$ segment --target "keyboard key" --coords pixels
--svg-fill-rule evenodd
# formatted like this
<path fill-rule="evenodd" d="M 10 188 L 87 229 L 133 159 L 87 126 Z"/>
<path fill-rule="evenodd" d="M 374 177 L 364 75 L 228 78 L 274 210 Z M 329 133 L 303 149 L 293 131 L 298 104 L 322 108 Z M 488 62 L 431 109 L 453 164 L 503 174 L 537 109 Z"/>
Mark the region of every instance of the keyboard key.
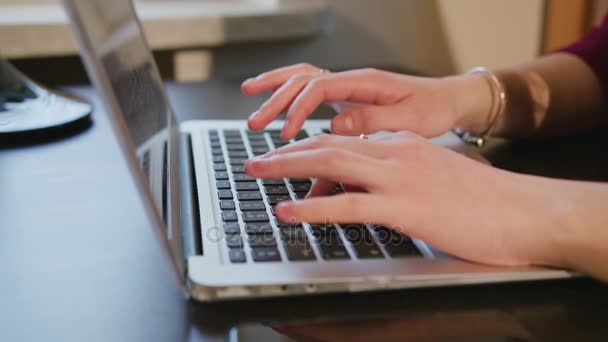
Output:
<path fill-rule="evenodd" d="M 273 233 L 273 229 L 271 225 L 267 222 L 265 223 L 248 223 L 245 228 L 247 234 L 271 234 Z"/>
<path fill-rule="evenodd" d="M 236 208 L 234 201 L 230 200 L 224 200 L 220 201 L 220 206 L 221 210 L 235 210 Z"/>
<path fill-rule="evenodd" d="M 220 155 L 216 155 L 212 157 L 213 164 L 214 163 L 224 163 L 224 157 Z"/>
<path fill-rule="evenodd" d="M 248 153 L 245 151 L 230 151 L 228 154 L 230 158 L 246 158 L 248 157 Z"/>
<path fill-rule="evenodd" d="M 224 222 L 233 222 L 238 221 L 238 216 L 236 212 L 234 211 L 225 211 L 223 212 L 222 213 L 222 218 Z"/>
<path fill-rule="evenodd" d="M 245 172 L 245 167 L 242 165 L 235 165 L 231 167 L 233 174 L 244 174 Z"/>
<path fill-rule="evenodd" d="M 359 243 L 357 244 L 353 244 L 353 246 L 355 253 L 359 259 L 370 259 L 385 258 L 378 246 L 374 244 Z"/>
<path fill-rule="evenodd" d="M 250 141 L 250 146 L 251 144 L 252 149 L 267 149 L 269 148 L 268 143 L 264 140 L 260 140 L 258 141 Z"/>
<path fill-rule="evenodd" d="M 228 143 L 227 148 L 229 152 L 238 151 L 246 151 L 246 149 L 244 145 L 242 144 L 229 144 Z"/>
<path fill-rule="evenodd" d="M 278 185 L 280 186 L 265 186 L 265 191 L 267 195 L 289 195 L 289 192 L 286 186 L 282 185 Z"/>
<path fill-rule="evenodd" d="M 291 197 L 288 195 L 270 195 L 272 196 L 268 196 L 268 198 L 269 204 L 274 206 L 275 205 L 281 202 L 291 200 Z"/>
<path fill-rule="evenodd" d="M 229 257 L 231 262 L 234 263 L 245 263 L 246 261 L 246 255 L 244 251 L 239 249 L 233 249 L 229 250 Z"/>
<path fill-rule="evenodd" d="M 289 178 L 290 183 L 293 184 L 311 184 L 311 180 L 307 178 Z"/>
<path fill-rule="evenodd" d="M 233 194 L 231 190 L 219 190 L 218 192 L 218 196 L 220 200 L 224 200 L 233 199 Z"/>
<path fill-rule="evenodd" d="M 305 199 L 308 194 L 308 192 L 296 192 L 295 195 L 296 195 L 296 199 L 301 200 L 301 199 Z"/>
<path fill-rule="evenodd" d="M 310 189 L 311 188 L 311 184 L 309 183 L 295 183 L 297 184 L 292 184 L 291 186 L 294 192 L 308 192 Z"/>
<path fill-rule="evenodd" d="M 243 141 L 241 137 L 226 137 L 225 140 L 226 144 L 234 145 L 243 144 Z"/>
<path fill-rule="evenodd" d="M 240 182 L 236 183 L 236 190 L 239 191 L 250 191 L 259 190 L 259 188 L 257 182 Z"/>
<path fill-rule="evenodd" d="M 226 241 L 226 245 L 230 248 L 242 248 L 243 246 L 242 240 L 240 235 L 226 235 L 225 238 Z"/>
<path fill-rule="evenodd" d="M 336 242 L 332 244 L 329 244 L 325 242 L 319 244 L 321 251 L 321 255 L 323 259 L 328 260 L 340 260 L 351 259 L 343 245 L 339 244 L 337 239 L 334 239 Z"/>
<path fill-rule="evenodd" d="M 321 130 L 323 131 L 322 132 L 326 134 L 333 134 L 333 133 L 330 129 L 326 128 Z"/>
<path fill-rule="evenodd" d="M 256 182 L 256 179 L 246 174 L 238 173 L 239 174 L 234 174 L 233 179 L 234 177 L 234 181 L 238 183 L 241 182 Z"/>
<path fill-rule="evenodd" d="M 232 158 L 230 159 L 230 163 L 232 166 L 239 165 L 244 165 L 248 158 Z"/>
<path fill-rule="evenodd" d="M 239 201 L 258 201 L 262 200 L 262 196 L 260 192 L 258 191 L 241 191 L 237 193 L 237 197 Z"/>
<path fill-rule="evenodd" d="M 266 209 L 264 202 L 260 201 L 246 201 L 244 202 L 240 202 L 239 204 L 241 211 L 262 211 Z"/>
<path fill-rule="evenodd" d="M 387 253 L 394 258 L 400 257 L 421 256 L 421 253 L 410 238 L 384 226 L 375 226 L 376 236 L 380 242 L 385 248 Z"/>
<path fill-rule="evenodd" d="M 282 142 L 274 142 L 275 148 L 277 148 L 277 149 L 285 146 L 290 144 L 289 142 L 285 142 L 281 141 Z"/>
<path fill-rule="evenodd" d="M 302 226 L 283 226 L 279 228 L 281 237 L 285 244 L 295 244 L 302 243 L 307 241 L 307 237 L 306 232 Z"/>
<path fill-rule="evenodd" d="M 216 180 L 227 180 L 229 179 L 229 175 L 228 172 L 222 171 L 220 172 L 216 172 L 215 175 Z"/>
<path fill-rule="evenodd" d="M 274 234 L 250 234 L 249 237 L 248 241 L 251 248 L 256 248 L 275 247 L 277 244 L 276 240 L 273 235 Z"/>
<path fill-rule="evenodd" d="M 295 138 L 296 141 L 303 140 L 309 137 L 309 135 L 306 131 L 302 130 L 297 134 L 297 136 Z"/>
<path fill-rule="evenodd" d="M 240 226 L 238 222 L 228 222 L 224 224 L 224 230 L 225 234 L 232 235 L 239 234 L 241 233 Z"/>
<path fill-rule="evenodd" d="M 282 132 L 282 130 L 278 129 L 271 129 L 264 131 L 272 136 L 270 137 L 280 137 Z"/>
<path fill-rule="evenodd" d="M 217 189 L 222 190 L 231 189 L 231 185 L 229 181 L 225 180 L 221 180 L 216 182 Z"/>
<path fill-rule="evenodd" d="M 338 235 L 338 232 L 336 227 L 332 224 L 314 224 L 312 225 L 311 226 L 311 231 L 313 235 L 317 240 L 321 240 L 326 237 L 333 236 L 337 237 L 338 241 L 340 239 Z"/>
<path fill-rule="evenodd" d="M 243 221 L 247 223 L 252 222 L 268 222 L 269 220 L 268 214 L 264 211 L 251 211 L 247 212 L 243 212 L 242 215 Z"/>
<path fill-rule="evenodd" d="M 267 179 L 262 181 L 265 186 L 275 186 L 279 185 L 284 186 L 285 184 L 284 180 L 282 179 Z"/>
<path fill-rule="evenodd" d="M 214 171 L 225 171 L 227 170 L 227 166 L 224 164 L 214 164 Z"/>
<path fill-rule="evenodd" d="M 208 133 L 210 137 L 213 136 L 218 136 L 219 132 L 218 131 L 214 129 L 210 129 L 209 131 L 208 129 Z"/>
<path fill-rule="evenodd" d="M 253 154 L 257 156 L 266 154 L 266 153 L 270 152 L 270 150 L 267 146 L 261 147 L 256 147 L 252 146 L 252 150 Z"/>
<path fill-rule="evenodd" d="M 252 257 L 252 259 L 256 262 L 272 262 L 281 261 L 281 257 L 278 250 L 275 248 L 256 248 L 258 249 L 253 249 L 251 253 Z"/>
<path fill-rule="evenodd" d="M 227 129 L 223 130 L 224 137 L 233 136 L 231 137 L 236 136 L 241 137 L 241 133 L 240 130 L 234 129 Z"/>
<path fill-rule="evenodd" d="M 213 156 L 223 156 L 223 150 L 220 148 L 212 148 L 211 151 Z"/>
<path fill-rule="evenodd" d="M 295 244 L 291 244 L 285 245 L 285 249 L 287 256 L 288 260 L 293 261 L 312 261 L 317 260 L 313 250 L 312 244 L 307 241 L 306 242 Z"/>
<path fill-rule="evenodd" d="M 211 141 L 210 145 L 212 149 L 216 149 L 221 148 L 221 143 L 218 141 Z"/>

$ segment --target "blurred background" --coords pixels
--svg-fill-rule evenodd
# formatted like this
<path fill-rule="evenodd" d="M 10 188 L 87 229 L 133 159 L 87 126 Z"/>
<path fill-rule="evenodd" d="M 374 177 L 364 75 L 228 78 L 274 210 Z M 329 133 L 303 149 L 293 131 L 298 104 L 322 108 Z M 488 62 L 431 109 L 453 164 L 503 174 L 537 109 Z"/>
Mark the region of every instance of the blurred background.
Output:
<path fill-rule="evenodd" d="M 599 21 L 608 7 L 608 0 L 281 0 L 137 0 L 137 9 L 165 80 L 200 81 L 211 78 L 239 80 L 274 67 L 300 62 L 310 62 L 329 69 L 338 70 L 368 66 L 416 74 L 438 76 L 461 72 L 477 65 L 499 67 L 525 62 L 542 53 L 572 42 L 589 30 L 595 22 Z M 9 59 L 27 74 L 49 85 L 80 84 L 88 82 L 80 63 L 74 43 L 58 0 L 0 0 L 0 57 Z"/>

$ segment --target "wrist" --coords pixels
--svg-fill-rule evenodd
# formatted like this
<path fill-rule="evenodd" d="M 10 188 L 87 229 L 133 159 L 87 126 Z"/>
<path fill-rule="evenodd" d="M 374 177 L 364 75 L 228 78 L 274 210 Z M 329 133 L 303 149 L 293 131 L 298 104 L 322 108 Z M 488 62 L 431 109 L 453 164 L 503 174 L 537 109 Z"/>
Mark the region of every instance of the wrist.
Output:
<path fill-rule="evenodd" d="M 448 77 L 444 79 L 446 86 L 450 88 L 453 99 L 454 124 L 454 128 L 459 128 L 472 133 L 480 134 L 486 131 L 492 124 L 492 108 L 493 104 L 492 91 L 485 76 L 479 73 L 473 73 Z"/>

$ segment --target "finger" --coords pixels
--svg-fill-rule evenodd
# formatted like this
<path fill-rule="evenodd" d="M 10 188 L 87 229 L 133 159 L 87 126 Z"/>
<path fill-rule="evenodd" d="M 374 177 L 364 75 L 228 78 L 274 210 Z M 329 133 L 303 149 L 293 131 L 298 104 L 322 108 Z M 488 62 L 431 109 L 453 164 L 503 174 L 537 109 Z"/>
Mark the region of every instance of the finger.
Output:
<path fill-rule="evenodd" d="M 302 151 L 269 157 L 255 158 L 246 162 L 245 169 L 248 174 L 256 178 L 268 179 L 285 178 L 302 178 L 306 177 L 315 178 L 324 178 L 338 182 L 344 182 L 370 189 L 376 188 L 380 183 L 379 179 L 375 175 L 383 166 L 380 160 L 341 149 L 333 148 L 323 148 L 325 149 Z"/>
<path fill-rule="evenodd" d="M 350 223 L 354 222 L 363 223 L 376 223 L 383 224 L 383 214 L 387 205 L 378 205 L 383 201 L 375 195 L 360 193 L 348 193 L 334 196 L 308 198 L 304 200 L 296 201 L 290 201 L 279 203 L 275 208 L 275 213 L 282 221 L 291 222 L 291 221 L 313 223 Z"/>
<path fill-rule="evenodd" d="M 327 179 L 317 178 L 319 179 L 314 179 L 311 188 L 306 197 L 308 198 L 311 197 L 327 196 L 335 194 L 335 189 L 339 183 Z"/>
<path fill-rule="evenodd" d="M 253 130 L 261 130 L 278 117 L 283 112 L 288 108 L 299 93 L 314 76 L 313 74 L 300 74 L 293 76 L 276 91 L 260 108 L 260 110 L 253 114 L 248 121 L 249 128 Z"/>
<path fill-rule="evenodd" d="M 408 118 L 415 118 L 415 116 L 408 116 L 400 104 L 385 106 L 367 106 L 354 108 L 344 113 L 338 115 L 332 119 L 331 126 L 332 131 L 337 134 L 351 136 L 363 134 L 371 134 L 386 130 L 390 131 L 406 129 L 410 126 L 414 126 L 415 122 L 408 122 Z"/>
<path fill-rule="evenodd" d="M 286 140 L 295 137 L 306 118 L 320 105 L 325 102 L 344 101 L 384 106 L 395 104 L 404 98 L 404 94 L 390 84 L 391 79 L 384 74 L 376 71 L 358 70 L 346 72 L 330 74 L 325 77 L 313 80 L 306 86 L 293 102 L 286 116 L 286 123 L 282 133 L 282 138 Z"/>
<path fill-rule="evenodd" d="M 321 69 L 309 64 L 304 63 L 280 68 L 261 74 L 257 77 L 246 80 L 241 87 L 242 92 L 248 95 L 257 95 L 264 92 L 272 91 L 278 88 L 293 76 L 302 73 L 311 73 L 320 72 Z"/>
<path fill-rule="evenodd" d="M 342 149 L 350 152 L 363 154 L 372 157 L 380 159 L 387 159 L 393 157 L 394 153 L 389 144 L 394 137 L 389 136 L 378 139 L 374 139 L 364 140 L 359 138 L 325 134 L 323 134 L 295 142 L 272 151 L 262 157 L 269 157 L 286 154 L 300 151 L 313 150 L 325 148 L 331 148 L 338 146 Z"/>

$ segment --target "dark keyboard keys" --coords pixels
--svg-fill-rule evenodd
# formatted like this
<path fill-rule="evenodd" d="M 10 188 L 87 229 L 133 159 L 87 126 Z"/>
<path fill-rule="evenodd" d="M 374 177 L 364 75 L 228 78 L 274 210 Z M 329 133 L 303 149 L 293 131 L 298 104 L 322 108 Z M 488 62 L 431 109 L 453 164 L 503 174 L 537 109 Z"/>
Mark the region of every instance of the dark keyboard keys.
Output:
<path fill-rule="evenodd" d="M 266 154 L 266 153 L 270 152 L 270 149 L 267 147 L 256 147 L 252 146 L 252 150 L 253 154 L 257 156 Z"/>
<path fill-rule="evenodd" d="M 265 222 L 267 223 L 248 223 L 245 228 L 247 234 L 267 234 L 272 235 L 273 231 L 273 229 L 269 222 Z"/>
<path fill-rule="evenodd" d="M 326 260 L 342 260 L 350 258 L 347 252 L 335 226 L 330 224 L 316 224 L 311 226 L 311 231 L 317 242 L 321 251 L 321 256 Z"/>
<path fill-rule="evenodd" d="M 223 156 L 223 150 L 220 148 L 212 148 L 212 155 L 215 156 Z"/>
<path fill-rule="evenodd" d="M 224 157 L 220 155 L 215 155 L 217 156 L 213 156 L 212 159 L 213 163 L 224 163 Z"/>
<path fill-rule="evenodd" d="M 257 182 L 237 182 L 235 186 L 237 191 L 250 191 L 259 190 L 259 188 Z"/>
<path fill-rule="evenodd" d="M 227 171 L 227 166 L 224 164 L 214 164 L 214 171 Z"/>
<path fill-rule="evenodd" d="M 241 233 L 240 226 L 238 222 L 228 222 L 224 224 L 224 230 L 225 234 L 230 235 L 240 234 Z"/>
<path fill-rule="evenodd" d="M 265 191 L 267 195 L 289 195 L 289 191 L 286 186 L 282 185 L 277 185 L 279 186 L 265 186 Z"/>
<path fill-rule="evenodd" d="M 220 202 L 220 206 L 221 210 L 235 210 L 236 208 L 234 201 L 230 200 L 221 200 Z"/>
<path fill-rule="evenodd" d="M 276 240 L 272 234 L 251 234 L 248 239 L 249 245 L 250 245 L 252 249 L 259 248 L 272 247 L 276 247 L 277 243 Z"/>
<path fill-rule="evenodd" d="M 291 186 L 294 192 L 302 192 L 307 193 L 310 189 L 311 187 L 311 183 L 298 183 L 296 184 L 292 184 Z"/>
<path fill-rule="evenodd" d="M 233 199 L 233 194 L 231 190 L 219 190 L 218 192 L 218 196 L 220 200 L 224 200 Z"/>
<path fill-rule="evenodd" d="M 384 257 L 381 251 L 374 241 L 371 233 L 365 225 L 357 224 L 340 225 L 343 229 L 344 235 L 346 238 L 352 245 L 358 258 L 363 259 L 380 258 Z"/>
<path fill-rule="evenodd" d="M 258 201 L 262 200 L 262 196 L 260 192 L 258 191 L 241 191 L 237 193 L 237 197 L 239 201 Z"/>
<path fill-rule="evenodd" d="M 234 263 L 245 263 L 246 261 L 246 255 L 244 251 L 239 249 L 233 249 L 229 250 L 229 257 L 231 262 Z"/>
<path fill-rule="evenodd" d="M 221 180 L 223 181 L 218 181 L 216 182 L 216 186 L 218 190 L 222 190 L 231 189 L 231 185 L 229 181 L 225 180 Z"/>
<path fill-rule="evenodd" d="M 295 138 L 296 141 L 303 140 L 309 137 L 309 134 L 305 131 L 303 130 L 299 132 Z"/>
<path fill-rule="evenodd" d="M 268 196 L 268 198 L 269 204 L 274 206 L 275 205 L 281 202 L 287 201 L 291 200 L 291 197 L 288 195 L 270 195 L 272 196 Z"/>
<path fill-rule="evenodd" d="M 245 167 L 242 165 L 233 165 L 231 169 L 234 174 L 244 174 L 245 172 Z"/>
<path fill-rule="evenodd" d="M 234 166 L 244 165 L 248 158 L 232 158 L 230 159 L 230 163 L 233 167 Z"/>
<path fill-rule="evenodd" d="M 234 211 L 225 211 L 223 212 L 222 213 L 222 218 L 224 222 L 233 222 L 238 221 L 238 216 L 236 212 Z"/>
<path fill-rule="evenodd" d="M 285 184 L 284 180 L 282 179 L 267 179 L 262 181 L 265 186 L 284 186 Z"/>
<path fill-rule="evenodd" d="M 289 180 L 291 184 L 310 184 L 311 182 L 311 180 L 307 178 L 290 178 Z"/>
<path fill-rule="evenodd" d="M 227 144 L 227 150 L 228 150 L 230 154 L 230 152 L 239 151 L 246 151 L 246 149 L 244 145 L 242 144 Z"/>
<path fill-rule="evenodd" d="M 281 257 L 277 248 L 257 248 L 252 250 L 251 254 L 252 258 L 255 262 L 276 262 L 281 261 Z"/>
<path fill-rule="evenodd" d="M 241 211 L 264 211 L 266 208 L 264 202 L 260 201 L 247 201 L 243 202 L 240 202 L 239 204 Z"/>
<path fill-rule="evenodd" d="M 243 246 L 242 239 L 240 235 L 227 235 L 225 236 L 226 244 L 227 246 L 232 249 L 233 248 L 242 248 Z"/>
<path fill-rule="evenodd" d="M 285 249 L 287 256 L 288 260 L 293 261 L 312 261 L 317 260 L 313 250 L 312 244 L 307 241 L 302 243 L 296 244 L 289 244 L 285 245 Z"/>
<path fill-rule="evenodd" d="M 228 172 L 222 171 L 220 172 L 216 172 L 215 175 L 216 180 L 227 180 L 229 179 L 229 175 Z"/>
<path fill-rule="evenodd" d="M 251 144 L 252 149 L 259 149 L 257 148 L 264 149 L 268 149 L 269 147 L 266 141 L 264 140 L 260 140 L 256 141 L 250 141 L 250 146 Z"/>
<path fill-rule="evenodd" d="M 254 222 L 268 222 L 269 220 L 268 214 L 264 211 L 251 211 L 247 212 L 243 212 L 242 215 L 243 221 L 247 223 Z"/>
<path fill-rule="evenodd" d="M 233 178 L 235 182 L 239 183 L 240 182 L 256 182 L 256 179 L 255 179 L 250 176 L 246 174 L 238 173 L 239 174 L 234 174 Z"/>
<path fill-rule="evenodd" d="M 232 151 L 228 153 L 228 154 L 230 158 L 246 158 L 248 157 L 248 153 L 245 151 Z"/>
<path fill-rule="evenodd" d="M 296 199 L 301 200 L 301 199 L 305 199 L 308 193 L 309 192 L 296 192 L 295 195 L 296 195 Z"/>
<path fill-rule="evenodd" d="M 387 254 L 394 258 L 403 257 L 421 256 L 421 253 L 410 238 L 386 227 L 380 226 L 375 226 L 376 236 L 380 242 L 385 248 Z"/>

